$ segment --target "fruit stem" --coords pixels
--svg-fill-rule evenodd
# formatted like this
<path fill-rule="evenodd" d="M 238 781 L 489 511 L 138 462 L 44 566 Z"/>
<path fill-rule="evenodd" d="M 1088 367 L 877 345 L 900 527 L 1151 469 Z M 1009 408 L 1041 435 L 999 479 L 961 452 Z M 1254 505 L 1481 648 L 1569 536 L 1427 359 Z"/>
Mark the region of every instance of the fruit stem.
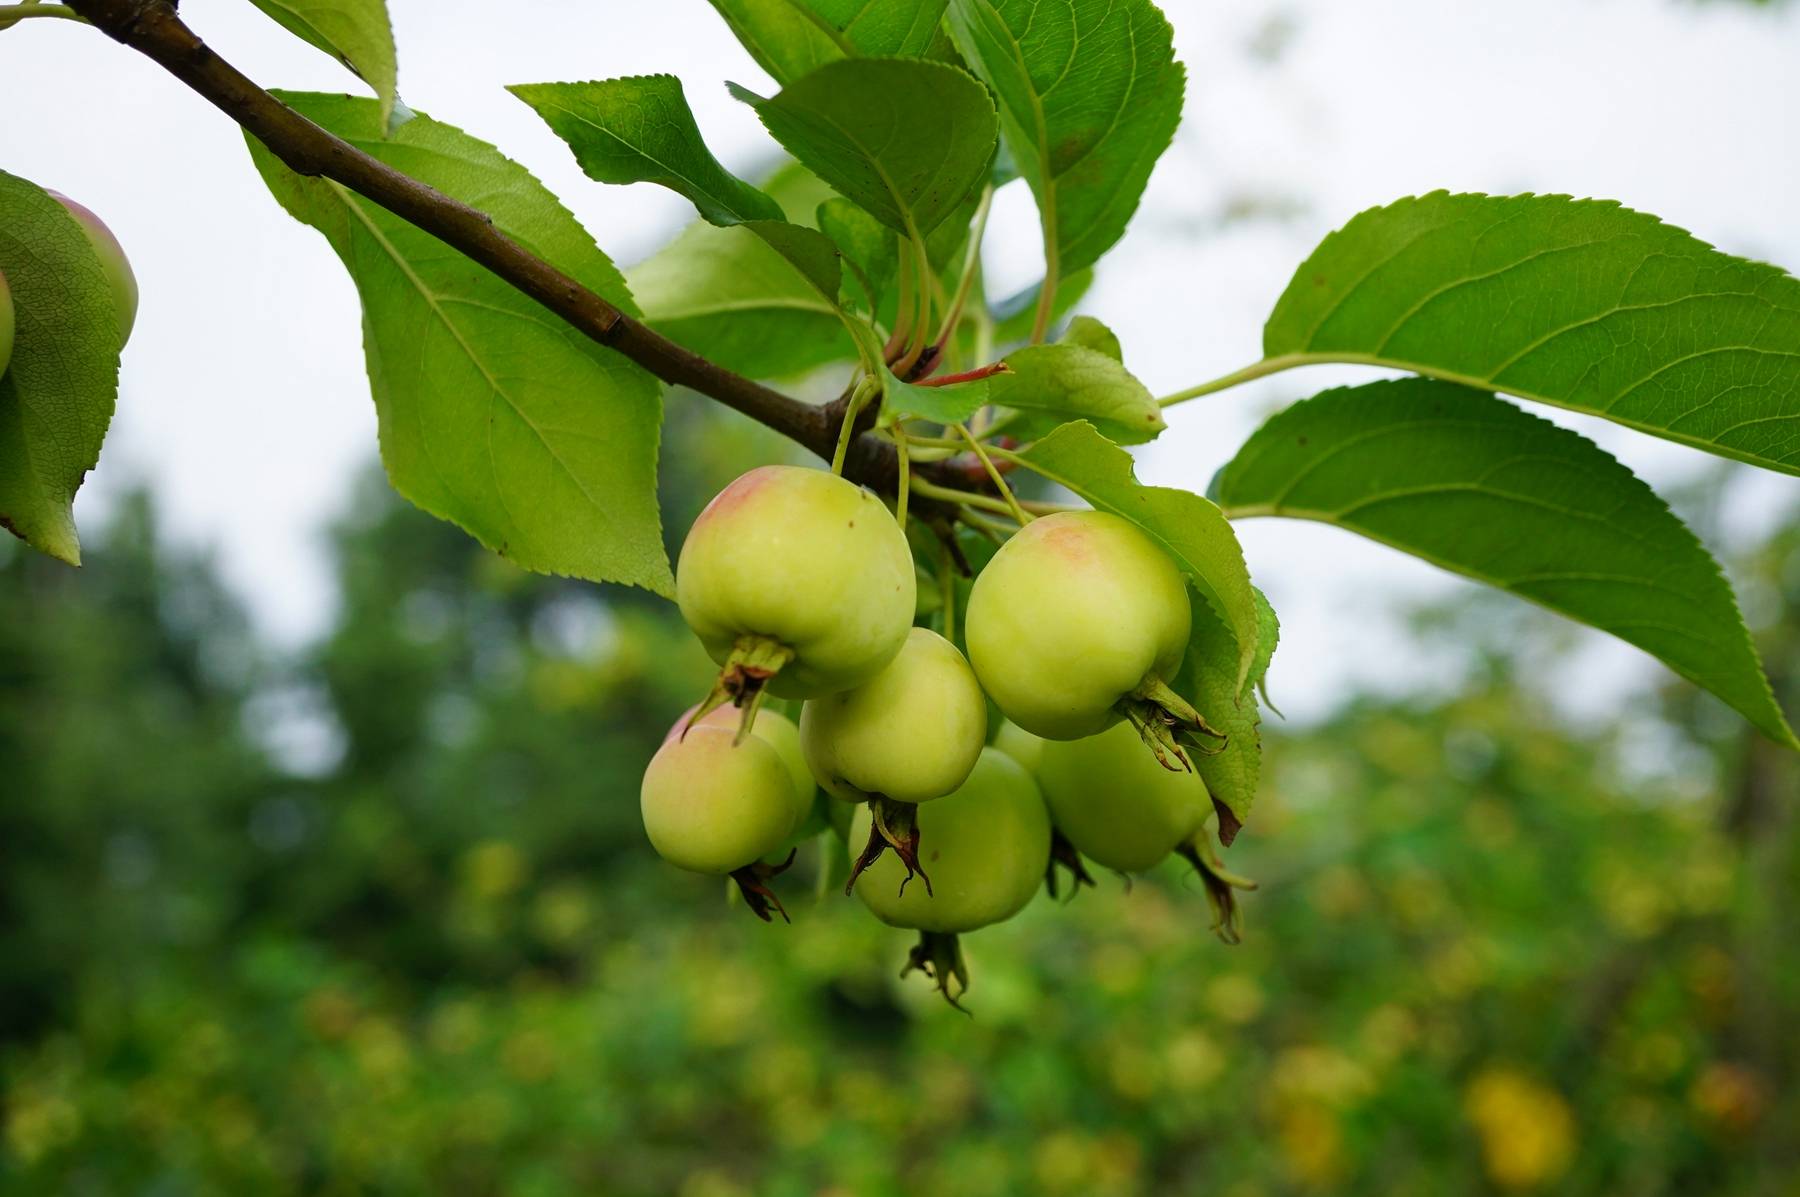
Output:
<path fill-rule="evenodd" d="M 949 503 L 966 505 L 1003 515 L 1012 515 L 1011 508 L 1002 500 L 988 496 L 932 483 L 916 477 L 912 484 L 914 490 L 921 496 Z"/>
<path fill-rule="evenodd" d="M 941 632 L 945 640 L 954 644 L 957 624 L 956 611 L 956 568 L 950 548 L 940 540 L 939 551 L 938 575 L 942 616 Z"/>
<path fill-rule="evenodd" d="M 793 649 L 769 637 L 747 634 L 739 637 L 721 669 L 712 689 L 690 717 L 682 735 L 713 710 L 729 701 L 743 712 L 733 743 L 741 743 L 752 729 L 756 715 L 767 696 L 767 685 L 794 657 Z"/>
<path fill-rule="evenodd" d="M 995 466 L 982 442 L 975 437 L 966 425 L 960 423 L 953 426 L 955 430 L 969 446 L 978 458 L 1010 512 L 1021 526 L 1028 524 L 1033 517 L 1021 506 L 999 470 Z"/>
<path fill-rule="evenodd" d="M 878 387 L 879 383 L 871 374 L 853 387 L 844 411 L 832 462 L 832 473 L 841 477 L 849 446 L 855 435 L 855 430 L 862 407 L 868 400 L 872 387 Z"/>
<path fill-rule="evenodd" d="M 1234 890 L 1252 891 L 1259 888 L 1257 882 L 1225 870 L 1202 831 L 1175 849 L 1176 853 L 1188 861 L 1195 869 L 1206 889 L 1214 920 L 1211 928 L 1224 943 L 1235 945 L 1241 941 L 1241 917 Z"/>
<path fill-rule="evenodd" d="M 955 933 L 921 931 L 919 941 L 909 952 L 908 959 L 900 974 L 903 979 L 916 969 L 933 980 L 937 989 L 949 1004 L 966 1015 L 971 1014 L 959 1001 L 968 989 L 968 973 L 959 938 Z M 952 994 L 950 986 L 953 979 L 957 984 L 956 992 Z"/>
<path fill-rule="evenodd" d="M 906 529 L 910 479 L 911 474 L 907 440 L 903 429 L 894 439 L 898 458 L 899 468 L 896 503 L 896 521 L 903 535 Z"/>

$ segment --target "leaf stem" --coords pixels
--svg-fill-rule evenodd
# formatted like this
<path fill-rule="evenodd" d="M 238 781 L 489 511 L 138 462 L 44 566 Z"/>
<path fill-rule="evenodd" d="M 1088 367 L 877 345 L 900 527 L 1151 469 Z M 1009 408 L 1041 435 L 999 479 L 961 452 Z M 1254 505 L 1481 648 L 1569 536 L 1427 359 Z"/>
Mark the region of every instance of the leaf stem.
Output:
<path fill-rule="evenodd" d="M 1288 354 L 1261 360 L 1234 372 L 1158 399 L 1159 406 L 1167 407 L 1228 389 L 1308 363 L 1314 359 L 1302 354 Z"/>
<path fill-rule="evenodd" d="M 894 439 L 899 463 L 899 474 L 896 503 L 896 520 L 903 535 L 906 531 L 910 476 L 911 471 L 908 453 L 907 439 L 902 429 Z"/>
<path fill-rule="evenodd" d="M 916 477 L 911 482 L 912 489 L 922 497 L 942 502 L 964 505 L 1009 516 L 1013 515 L 1012 507 L 1000 499 L 977 493 L 938 485 Z"/>
<path fill-rule="evenodd" d="M 31 3 L 21 3 L 0 8 L 0 30 L 6 29 L 19 22 L 31 18 L 55 18 L 86 24 L 90 22 L 72 8 L 59 4 Z"/>
<path fill-rule="evenodd" d="M 866 402 L 871 378 L 866 378 L 855 386 L 844 412 L 832 461 L 832 473 L 841 476 L 849 447 L 862 406 Z"/>
<path fill-rule="evenodd" d="M 955 607 L 956 589 L 956 570 L 948 544 L 939 543 L 938 577 L 940 588 L 940 599 L 942 610 L 942 634 L 945 640 L 954 642 L 957 619 Z M 945 535 L 955 535 L 952 529 Z"/>
<path fill-rule="evenodd" d="M 902 356 L 893 365 L 893 371 L 898 377 L 907 378 L 929 343 L 929 336 L 932 300 L 929 256 L 923 238 L 913 229 L 908 238 L 912 252 L 916 307 L 911 324 L 912 331 Z"/>
<path fill-rule="evenodd" d="M 1040 211 L 1043 233 L 1045 272 L 1038 299 L 1031 338 L 1032 345 L 1044 342 L 1053 313 L 1055 297 L 1059 283 L 1059 251 L 1057 243 L 1056 186 L 1050 182 L 1041 190 Z"/>
<path fill-rule="evenodd" d="M 902 253 L 898 265 L 898 287 L 894 325 L 883 352 L 884 361 L 891 363 L 897 362 L 904 353 L 912 335 L 912 323 L 915 311 L 913 269 L 913 257 L 907 253 Z"/>
<path fill-rule="evenodd" d="M 1016 530 L 998 524 L 971 510 L 965 509 L 958 513 L 958 519 L 988 536 L 998 544 L 1002 543 Z"/>
<path fill-rule="evenodd" d="M 1033 517 L 1020 505 L 1000 471 L 996 468 L 983 445 L 970 431 L 966 425 L 960 423 L 953 426 L 977 456 L 1011 513 L 1022 526 L 1029 523 Z"/>
<path fill-rule="evenodd" d="M 957 290 L 949 305 L 933 344 L 942 351 L 958 325 L 978 272 L 981 250 L 995 189 L 991 183 L 983 189 L 975 214 Z"/>

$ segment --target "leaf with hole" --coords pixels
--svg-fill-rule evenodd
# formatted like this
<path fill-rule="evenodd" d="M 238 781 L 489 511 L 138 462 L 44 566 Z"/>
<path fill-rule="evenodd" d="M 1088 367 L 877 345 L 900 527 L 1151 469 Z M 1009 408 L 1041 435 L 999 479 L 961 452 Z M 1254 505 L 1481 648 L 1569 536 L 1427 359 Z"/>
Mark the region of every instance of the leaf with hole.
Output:
<path fill-rule="evenodd" d="M 1348 362 L 1394 367 L 1598 415 L 1632 428 L 1770 469 L 1800 474 L 1800 280 L 1776 268 L 1722 253 L 1678 228 L 1610 202 L 1530 195 L 1503 198 L 1439 192 L 1363 213 L 1326 239 L 1296 273 L 1265 327 L 1264 356 L 1283 363 Z"/>
<path fill-rule="evenodd" d="M 1484 393 L 1433 380 L 1407 379 L 1333 390 L 1294 405 L 1265 424 L 1218 475 L 1213 492 L 1231 517 L 1286 516 L 1335 524 L 1525 598 L 1632 643 L 1727 702 L 1780 744 L 1796 744 L 1769 686 L 1729 586 L 1707 549 L 1644 483 L 1588 439 Z"/>
<path fill-rule="evenodd" d="M 349 270 L 363 305 L 365 350 L 378 417 L 383 461 L 396 488 L 417 505 L 466 529 L 491 548 L 533 570 L 634 584 L 668 595 L 674 587 L 660 532 L 655 473 L 661 409 L 659 382 L 627 359 L 581 335 L 551 313 L 432 236 L 329 180 L 298 176 L 252 139 L 250 149 L 267 185 L 289 213 L 323 233 Z M 618 272 L 566 209 L 522 167 L 452 126 L 415 115 L 384 141 L 378 104 L 342 96 L 282 93 L 283 101 L 364 151 L 464 202 L 477 203 L 508 236 L 630 313 L 637 310 Z"/>

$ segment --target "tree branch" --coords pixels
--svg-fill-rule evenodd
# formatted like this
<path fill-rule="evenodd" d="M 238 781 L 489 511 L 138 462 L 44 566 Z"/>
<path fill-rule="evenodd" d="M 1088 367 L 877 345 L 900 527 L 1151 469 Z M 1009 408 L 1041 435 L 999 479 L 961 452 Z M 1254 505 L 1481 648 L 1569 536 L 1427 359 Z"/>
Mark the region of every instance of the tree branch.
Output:
<path fill-rule="evenodd" d="M 112 38 L 148 56 L 254 136 L 291 169 L 302 175 L 331 179 L 445 242 L 556 314 L 584 335 L 621 353 L 667 383 L 689 387 L 765 425 L 827 460 L 833 455 L 843 408 L 806 404 L 725 369 L 665 338 L 499 231 L 486 214 L 392 168 L 295 112 L 211 50 L 181 19 L 169 0 L 69 0 L 68 6 Z M 891 445 L 864 435 L 853 445 L 845 465 L 846 477 L 891 493 L 898 483 L 898 459 Z"/>

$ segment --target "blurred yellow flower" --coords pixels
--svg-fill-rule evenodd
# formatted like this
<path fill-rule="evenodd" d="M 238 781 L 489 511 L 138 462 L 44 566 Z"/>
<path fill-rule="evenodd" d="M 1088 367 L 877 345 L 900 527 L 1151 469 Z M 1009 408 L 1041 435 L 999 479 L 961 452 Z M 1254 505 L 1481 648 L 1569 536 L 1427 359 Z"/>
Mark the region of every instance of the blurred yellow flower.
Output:
<path fill-rule="evenodd" d="M 1463 1104 L 1481 1139 L 1484 1165 L 1490 1178 L 1501 1186 L 1520 1189 L 1536 1187 L 1561 1176 L 1573 1161 L 1576 1125 L 1568 1104 L 1555 1090 L 1515 1069 L 1502 1065 L 1485 1068 L 1466 1088 Z"/>
<path fill-rule="evenodd" d="M 523 883 L 526 865 L 523 855 L 515 845 L 507 841 L 491 839 L 477 843 L 465 852 L 462 859 L 462 874 L 465 889 L 476 899 L 493 900 L 515 891 Z"/>
<path fill-rule="evenodd" d="M 1254 1020 L 1264 1009 L 1266 995 L 1257 980 L 1247 974 L 1227 973 L 1214 979 L 1206 988 L 1206 1001 L 1212 1012 L 1223 1021 L 1236 1024 L 1245 1024 Z"/>
<path fill-rule="evenodd" d="M 1336 1115 L 1317 1101 L 1302 1099 L 1282 1102 L 1276 1117 L 1277 1136 L 1287 1168 L 1302 1183 L 1315 1187 L 1327 1187 L 1339 1176 L 1342 1166 L 1342 1134 Z"/>

